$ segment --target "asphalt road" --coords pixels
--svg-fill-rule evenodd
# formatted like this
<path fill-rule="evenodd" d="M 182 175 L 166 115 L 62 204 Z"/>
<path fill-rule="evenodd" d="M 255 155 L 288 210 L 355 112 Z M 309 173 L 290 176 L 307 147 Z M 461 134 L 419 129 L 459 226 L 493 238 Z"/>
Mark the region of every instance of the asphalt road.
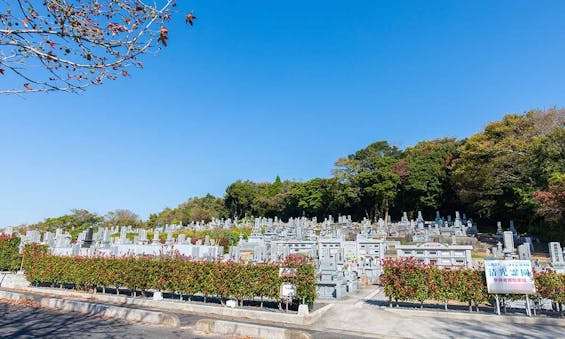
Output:
<path fill-rule="evenodd" d="M 121 338 L 157 338 L 161 339 L 180 338 L 202 338 L 210 339 L 222 337 L 195 333 L 187 328 L 170 328 L 156 327 L 130 323 L 128 322 L 74 313 L 65 313 L 39 308 L 24 306 L 17 306 L 0 302 L 0 338 Z"/>

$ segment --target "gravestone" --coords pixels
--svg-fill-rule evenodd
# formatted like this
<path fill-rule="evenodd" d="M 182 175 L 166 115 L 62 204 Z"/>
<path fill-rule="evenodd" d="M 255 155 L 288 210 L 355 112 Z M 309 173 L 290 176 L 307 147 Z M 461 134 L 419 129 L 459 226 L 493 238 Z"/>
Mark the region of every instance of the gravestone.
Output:
<path fill-rule="evenodd" d="M 93 240 L 93 228 L 91 227 L 89 227 L 86 233 L 86 235 L 81 247 L 84 248 L 89 248 L 92 246 Z"/>
<path fill-rule="evenodd" d="M 111 247 L 110 246 L 112 241 L 111 242 L 110 231 L 106 228 L 104 228 L 102 236 L 102 247 L 106 249 Z"/>
<path fill-rule="evenodd" d="M 459 211 L 457 211 L 456 210 L 455 215 L 454 227 L 459 228 L 463 225 L 462 224 L 460 216 Z"/>
<path fill-rule="evenodd" d="M 418 211 L 418 215 L 416 220 L 418 228 L 418 229 L 423 230 L 424 228 L 424 219 L 421 211 Z"/>
<path fill-rule="evenodd" d="M 43 242 L 50 247 L 54 247 L 55 242 L 53 233 L 49 232 L 45 232 L 43 236 Z"/>
<path fill-rule="evenodd" d="M 440 212 L 438 211 L 436 211 L 436 217 L 434 223 L 436 227 L 441 227 L 443 225 L 443 221 L 440 215 Z"/>
<path fill-rule="evenodd" d="M 549 245 L 550 258 L 550 262 L 553 267 L 560 267 L 565 266 L 565 259 L 563 255 L 563 251 L 559 242 L 550 242 Z"/>
<path fill-rule="evenodd" d="M 379 218 L 378 221 L 378 225 L 380 229 L 383 229 L 385 225 L 385 221 L 381 218 Z"/>
<path fill-rule="evenodd" d="M 143 229 L 140 229 L 138 233 L 138 241 L 139 243 L 144 245 L 147 244 L 148 241 L 147 236 L 147 230 Z"/>
<path fill-rule="evenodd" d="M 168 232 L 167 230 L 167 235 L 166 244 L 168 245 L 172 245 L 174 241 L 173 236 L 173 231 L 169 230 Z"/>
<path fill-rule="evenodd" d="M 408 226 L 410 224 L 407 214 L 407 212 L 403 212 L 403 214 L 401 220 L 401 225 L 404 226 Z"/>
<path fill-rule="evenodd" d="M 519 259 L 522 260 L 531 260 L 530 244 L 524 243 L 518 246 L 518 251 Z"/>
<path fill-rule="evenodd" d="M 497 257 L 503 255 L 503 247 L 501 242 L 499 242 L 501 241 L 497 242 L 497 248 L 496 246 L 497 251 L 496 254 L 497 252 Z"/>
<path fill-rule="evenodd" d="M 514 225 L 514 224 L 513 220 L 510 220 L 509 232 L 510 230 L 514 235 L 518 235 L 518 233 Z"/>
<path fill-rule="evenodd" d="M 495 233 L 500 234 L 502 234 L 503 233 L 502 224 L 499 220 L 497 223 L 497 232 Z"/>
<path fill-rule="evenodd" d="M 156 230 L 154 232 L 153 241 L 152 239 L 152 244 L 155 245 L 160 244 L 159 236 L 159 232 L 160 231 Z"/>
<path fill-rule="evenodd" d="M 513 232 L 509 231 L 505 231 L 504 233 L 503 231 L 503 237 L 505 252 L 514 252 L 515 248 L 514 247 L 514 236 Z"/>

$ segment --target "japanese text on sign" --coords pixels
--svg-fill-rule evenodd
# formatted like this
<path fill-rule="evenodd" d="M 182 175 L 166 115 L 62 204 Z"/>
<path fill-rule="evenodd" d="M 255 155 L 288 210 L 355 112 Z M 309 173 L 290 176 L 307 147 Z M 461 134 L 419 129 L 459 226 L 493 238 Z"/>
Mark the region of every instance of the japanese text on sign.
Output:
<path fill-rule="evenodd" d="M 531 262 L 527 260 L 485 260 L 485 272 L 487 284 L 487 289 L 489 293 L 498 294 L 531 294 L 535 293 L 535 285 L 532 271 Z"/>

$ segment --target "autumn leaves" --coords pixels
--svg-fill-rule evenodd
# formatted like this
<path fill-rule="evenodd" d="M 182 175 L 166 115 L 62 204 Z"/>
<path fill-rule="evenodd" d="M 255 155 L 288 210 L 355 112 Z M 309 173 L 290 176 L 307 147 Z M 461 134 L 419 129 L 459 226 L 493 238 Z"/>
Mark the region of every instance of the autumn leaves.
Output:
<path fill-rule="evenodd" d="M 166 47 L 167 46 L 168 34 L 169 32 L 167 28 L 163 26 L 160 30 L 159 36 L 160 37 L 156 40 L 161 43 Z M 193 26 L 193 20 L 197 18 L 196 15 L 195 17 L 191 11 L 185 18 L 186 23 L 187 23 L 191 26 Z"/>

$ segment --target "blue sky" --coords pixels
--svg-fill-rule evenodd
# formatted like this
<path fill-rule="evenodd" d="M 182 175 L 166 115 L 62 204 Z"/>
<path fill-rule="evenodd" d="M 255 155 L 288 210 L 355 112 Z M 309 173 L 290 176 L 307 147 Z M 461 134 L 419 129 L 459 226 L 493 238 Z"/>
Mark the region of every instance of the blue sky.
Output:
<path fill-rule="evenodd" d="M 30 95 L 25 98 L 0 96 L 0 227 L 31 222 L 67 213 L 71 208 L 83 208 L 102 214 L 115 208 L 128 208 L 144 217 L 167 206 L 173 207 L 190 197 L 210 193 L 222 196 L 226 186 L 237 179 L 272 181 L 278 174 L 283 179 L 306 180 L 315 177 L 329 177 L 335 160 L 378 140 L 387 140 L 403 148 L 422 140 L 447 136 L 463 138 L 481 130 L 490 121 L 499 119 L 506 113 L 565 105 L 565 1 L 190 1 L 179 1 L 181 10 L 193 10 L 198 17 L 195 28 L 186 27 L 180 15 L 170 26 L 170 44 L 157 56 L 145 56 L 145 70 L 131 70 L 132 77 L 93 88 L 81 95 L 59 93 Z"/>

